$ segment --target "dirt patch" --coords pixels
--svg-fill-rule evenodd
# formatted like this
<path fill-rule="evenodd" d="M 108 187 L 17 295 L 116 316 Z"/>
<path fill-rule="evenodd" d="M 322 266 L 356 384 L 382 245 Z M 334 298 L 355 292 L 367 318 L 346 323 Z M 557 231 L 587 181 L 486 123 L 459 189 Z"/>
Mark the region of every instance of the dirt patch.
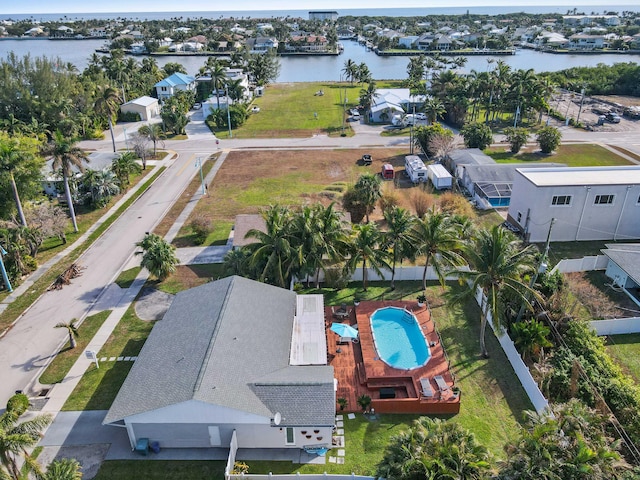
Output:
<path fill-rule="evenodd" d="M 42 465 L 47 465 L 54 460 L 59 460 L 65 458 L 74 458 L 80 463 L 83 480 L 92 480 L 97 474 L 101 464 L 104 460 L 111 444 L 96 444 L 83 446 L 82 445 L 64 446 L 52 446 L 44 447 L 38 458 L 38 462 Z"/>
<path fill-rule="evenodd" d="M 136 301 L 134 306 L 136 314 L 141 320 L 150 321 L 160 320 L 164 315 L 170 306 L 174 296 L 158 290 L 154 288 L 144 288 Z"/>
<path fill-rule="evenodd" d="M 608 96 L 589 97 L 585 96 L 583 102 L 580 93 L 561 93 L 553 98 L 550 103 L 552 108 L 565 117 L 575 120 L 579 118 L 580 123 L 593 130 L 603 132 L 619 132 L 640 130 L 640 120 L 622 117 L 623 110 L 625 106 L 637 105 L 640 104 L 640 99 L 635 98 L 635 104 L 630 97 Z M 605 121 L 602 125 L 598 125 L 598 118 L 602 113 L 607 111 L 618 113 L 621 117 L 621 122 L 616 124 Z M 563 125 L 563 122 L 552 119 L 551 124 L 558 126 Z M 582 109 L 579 107 L 582 101 Z"/>

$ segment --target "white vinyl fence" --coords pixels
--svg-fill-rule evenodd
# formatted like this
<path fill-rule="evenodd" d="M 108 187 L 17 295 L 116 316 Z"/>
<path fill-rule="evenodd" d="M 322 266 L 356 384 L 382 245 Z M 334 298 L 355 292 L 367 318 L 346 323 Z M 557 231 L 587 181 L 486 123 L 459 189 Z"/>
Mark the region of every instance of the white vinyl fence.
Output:
<path fill-rule="evenodd" d="M 607 267 L 609 257 L 605 255 L 598 255 L 596 256 L 588 256 L 578 259 L 563 259 L 553 268 L 552 272 L 559 271 L 562 273 L 570 273 L 587 271 L 598 270 L 605 270 Z"/>
<path fill-rule="evenodd" d="M 498 331 L 494 325 L 490 312 L 487 312 L 487 319 L 516 374 L 535 409 L 539 414 L 544 412 L 548 406 L 548 402 L 540 390 L 537 384 L 533 378 L 527 366 L 521 358 L 508 334 L 503 330 Z M 481 309 L 482 308 L 484 296 L 480 288 L 476 294 L 476 300 Z"/>
<path fill-rule="evenodd" d="M 590 324 L 599 336 L 636 333 L 640 333 L 640 317 L 631 317 L 629 318 L 624 318 L 601 320 L 591 321 Z"/>
<path fill-rule="evenodd" d="M 424 266 L 396 266 L 395 281 L 421 281 L 424 270 Z M 390 281 L 392 276 L 391 270 L 385 269 L 381 270 L 382 276 L 378 275 L 373 268 L 366 268 L 368 282 L 379 281 Z M 362 281 L 363 273 L 363 268 L 357 268 L 350 277 L 350 281 Z M 429 266 L 427 272 L 427 280 L 437 280 L 438 278 L 434 271 L 433 267 Z M 324 283 L 325 277 L 324 272 L 320 271 L 319 274 L 320 283 Z M 447 280 L 455 280 L 456 276 L 447 276 Z M 311 283 L 315 283 L 315 276 L 310 277 Z M 307 278 L 305 277 L 297 280 L 306 282 Z"/>

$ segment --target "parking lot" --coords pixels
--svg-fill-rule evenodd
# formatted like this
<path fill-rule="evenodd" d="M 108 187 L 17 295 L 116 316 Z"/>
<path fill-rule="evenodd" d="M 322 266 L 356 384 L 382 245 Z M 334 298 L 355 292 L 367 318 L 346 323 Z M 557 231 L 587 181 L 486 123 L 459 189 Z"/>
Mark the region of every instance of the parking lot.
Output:
<path fill-rule="evenodd" d="M 551 101 L 551 108 L 568 118 L 577 120 L 588 128 L 599 131 L 605 131 L 620 132 L 636 130 L 640 128 L 640 119 L 633 119 L 623 116 L 624 107 L 629 106 L 624 104 L 624 99 L 619 97 L 610 98 L 606 97 L 599 97 L 597 98 L 585 96 L 583 101 L 579 93 L 570 93 L 566 92 L 555 96 Z M 600 119 L 600 117 L 607 116 L 607 113 L 614 113 L 618 115 L 620 119 L 619 123 L 615 123 L 606 118 Z M 582 101 L 582 108 L 579 107 Z M 640 103 L 637 98 L 636 102 Z"/>

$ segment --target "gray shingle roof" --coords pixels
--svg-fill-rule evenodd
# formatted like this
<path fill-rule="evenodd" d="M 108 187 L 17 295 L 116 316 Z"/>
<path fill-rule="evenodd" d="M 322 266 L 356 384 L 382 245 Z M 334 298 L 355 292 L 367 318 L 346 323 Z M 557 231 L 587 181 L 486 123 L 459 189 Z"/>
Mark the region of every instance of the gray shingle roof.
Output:
<path fill-rule="evenodd" d="M 474 148 L 468 149 L 460 149 L 452 151 L 449 155 L 452 164 L 454 168 L 459 165 L 495 164 L 496 163 L 492 158 L 485 154 L 480 149 Z"/>
<path fill-rule="evenodd" d="M 333 368 L 327 366 L 289 367 L 289 355 L 296 301 L 296 293 L 287 290 L 235 276 L 206 284 L 177 294 L 163 319 L 157 322 L 145 344 L 106 417 L 103 423 L 111 423 L 129 416 L 153 410 L 192 399 L 268 417 L 279 411 L 283 417 L 298 421 L 307 417 L 297 412 L 305 399 L 309 410 L 314 410 L 323 419 L 328 418 L 327 411 L 334 415 L 334 399 L 327 400 L 329 388 L 333 396 Z M 255 393 L 255 382 L 265 386 L 258 389 L 260 396 Z M 274 411 L 264 399 L 280 407 Z M 297 387 L 304 384 L 304 397 Z M 286 410 L 287 398 L 292 412 Z"/>
<path fill-rule="evenodd" d="M 613 261 L 633 279 L 633 281 L 640 285 L 640 243 L 615 243 L 613 244 L 606 244 L 606 248 L 601 251 Z"/>

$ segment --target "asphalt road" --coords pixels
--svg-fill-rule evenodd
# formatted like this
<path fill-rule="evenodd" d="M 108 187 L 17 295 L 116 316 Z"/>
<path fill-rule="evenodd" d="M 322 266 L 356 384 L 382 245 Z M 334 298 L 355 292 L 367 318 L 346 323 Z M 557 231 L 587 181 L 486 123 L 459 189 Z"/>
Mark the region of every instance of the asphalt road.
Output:
<path fill-rule="evenodd" d="M 36 393 L 30 389 L 42 369 L 66 339 L 65 331 L 53 328 L 56 323 L 84 317 L 102 293 L 114 280 L 134 252 L 136 243 L 157 224 L 184 189 L 197 171 L 194 167 L 195 157 L 208 155 L 220 149 L 286 148 L 291 149 L 405 147 L 409 146 L 409 137 L 380 137 L 381 128 L 359 124 L 353 126 L 357 134 L 351 137 L 329 137 L 320 135 L 306 138 L 232 139 L 216 142 L 215 137 L 203 133 L 197 121 L 193 123 L 194 133 L 187 141 L 166 141 L 166 149 L 175 151 L 178 155 L 176 159 L 167 161 L 168 168 L 147 192 L 140 197 L 85 253 L 78 261 L 85 269 L 83 275 L 61 290 L 49 292 L 40 297 L 0 342 L 0 368 L 3 380 L 0 384 L 0 406 L 4 406 L 8 398 L 17 390 L 24 390 L 31 394 Z M 563 142 L 584 141 L 621 146 L 640 155 L 640 131 L 611 133 L 580 131 L 562 126 Z M 81 147 L 100 152 L 111 151 L 111 142 L 108 132 L 104 140 L 82 142 Z M 125 146 L 123 131 L 119 126 L 117 132 L 118 148 Z"/>

